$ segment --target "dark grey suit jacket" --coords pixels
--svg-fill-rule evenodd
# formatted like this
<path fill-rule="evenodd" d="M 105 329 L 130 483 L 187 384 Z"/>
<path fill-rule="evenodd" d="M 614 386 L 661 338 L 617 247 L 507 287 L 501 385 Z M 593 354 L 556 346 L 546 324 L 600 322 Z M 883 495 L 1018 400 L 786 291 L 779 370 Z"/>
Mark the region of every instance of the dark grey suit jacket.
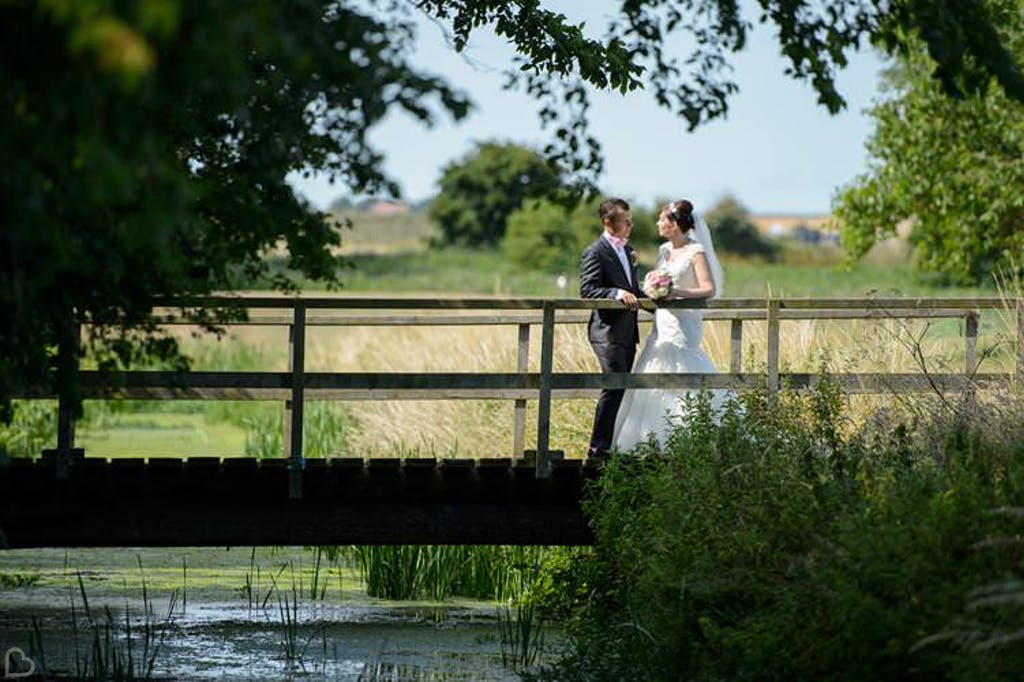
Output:
<path fill-rule="evenodd" d="M 601 236 L 586 248 L 581 256 L 579 281 L 581 298 L 615 298 L 615 289 L 627 290 L 641 298 L 646 295 L 638 288 L 635 251 L 627 244 L 626 251 L 631 267 L 632 284 L 629 282 L 613 247 Z M 592 311 L 589 324 L 589 338 L 592 343 L 610 343 L 624 345 L 636 345 L 639 341 L 639 335 L 636 311 L 625 309 L 619 310 L 606 309 Z"/>

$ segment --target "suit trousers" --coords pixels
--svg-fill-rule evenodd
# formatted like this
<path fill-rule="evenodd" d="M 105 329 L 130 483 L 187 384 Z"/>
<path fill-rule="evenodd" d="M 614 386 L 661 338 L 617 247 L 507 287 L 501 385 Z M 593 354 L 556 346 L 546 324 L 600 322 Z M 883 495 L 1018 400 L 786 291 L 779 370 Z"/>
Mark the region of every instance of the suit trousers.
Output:
<path fill-rule="evenodd" d="M 611 448 L 616 417 L 625 391 L 621 389 L 603 389 L 597 402 L 590 444 L 590 454 L 606 454 Z M 625 345 L 612 343 L 590 343 L 599 361 L 603 373 L 627 373 L 631 371 L 636 353 L 636 344 Z"/>

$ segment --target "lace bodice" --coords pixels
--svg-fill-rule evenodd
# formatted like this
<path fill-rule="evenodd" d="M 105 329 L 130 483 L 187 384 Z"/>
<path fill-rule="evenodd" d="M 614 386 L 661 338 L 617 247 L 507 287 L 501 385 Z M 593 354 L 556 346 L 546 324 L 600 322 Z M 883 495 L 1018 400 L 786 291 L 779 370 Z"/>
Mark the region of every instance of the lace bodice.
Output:
<path fill-rule="evenodd" d="M 702 337 L 703 317 L 701 310 L 676 309 L 672 310 L 658 308 L 655 313 L 655 322 L 656 344 L 668 344 L 687 349 L 699 349 Z M 692 288 L 698 285 L 693 260 L 696 254 L 705 252 L 703 246 L 694 240 L 673 255 L 671 244 L 665 243 L 659 249 L 657 266 L 666 268 L 671 274 L 673 279 L 673 288 Z"/>

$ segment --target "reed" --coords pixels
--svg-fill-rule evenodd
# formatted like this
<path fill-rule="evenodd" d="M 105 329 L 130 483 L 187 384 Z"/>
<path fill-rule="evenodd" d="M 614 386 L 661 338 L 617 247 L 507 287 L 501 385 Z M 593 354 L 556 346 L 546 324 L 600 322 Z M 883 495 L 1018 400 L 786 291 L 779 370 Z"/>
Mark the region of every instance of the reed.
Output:
<path fill-rule="evenodd" d="M 81 572 L 76 572 L 78 595 L 81 600 L 81 613 L 78 609 L 74 591 L 70 591 L 70 602 L 75 679 L 89 679 L 119 681 L 152 679 L 156 663 L 167 634 L 172 625 L 177 607 L 177 590 L 170 594 L 165 616 L 157 617 L 148 589 L 140 558 L 138 558 L 142 589 L 142 612 L 140 621 L 133 617 L 126 599 L 122 618 L 117 617 L 108 606 L 104 606 L 101 617 L 94 616 Z M 38 645 L 40 659 L 46 660 L 41 633 L 34 622 L 34 647 Z M 83 635 L 86 641 L 86 651 L 80 651 L 79 643 Z M 80 622 L 79 613 L 84 617 L 84 623 Z"/>
<path fill-rule="evenodd" d="M 476 546 L 360 546 L 354 548 L 355 558 L 369 596 L 398 600 L 427 599 L 442 601 L 456 596 L 480 599 L 504 601 L 518 594 L 520 590 L 518 574 L 522 566 L 539 564 L 547 549 L 537 547 Z"/>
<path fill-rule="evenodd" d="M 506 575 L 510 581 L 505 602 L 498 609 L 498 618 L 502 663 L 504 667 L 520 672 L 525 672 L 535 667 L 544 644 L 544 614 L 535 592 L 542 575 L 540 554 L 527 547 L 513 547 L 506 568 Z"/>

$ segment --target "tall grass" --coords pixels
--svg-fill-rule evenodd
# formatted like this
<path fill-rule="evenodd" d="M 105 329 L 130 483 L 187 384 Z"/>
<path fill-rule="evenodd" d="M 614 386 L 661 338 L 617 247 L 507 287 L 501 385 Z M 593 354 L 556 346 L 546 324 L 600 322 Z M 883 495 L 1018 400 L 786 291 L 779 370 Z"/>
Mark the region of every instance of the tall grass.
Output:
<path fill-rule="evenodd" d="M 523 567 L 538 564 L 547 549 L 533 547 L 480 546 L 359 546 L 354 549 L 355 560 L 366 585 L 368 595 L 387 599 L 410 600 L 425 598 L 440 601 L 456 596 L 503 601 L 517 595 L 521 589 L 522 580 L 518 577 Z"/>

